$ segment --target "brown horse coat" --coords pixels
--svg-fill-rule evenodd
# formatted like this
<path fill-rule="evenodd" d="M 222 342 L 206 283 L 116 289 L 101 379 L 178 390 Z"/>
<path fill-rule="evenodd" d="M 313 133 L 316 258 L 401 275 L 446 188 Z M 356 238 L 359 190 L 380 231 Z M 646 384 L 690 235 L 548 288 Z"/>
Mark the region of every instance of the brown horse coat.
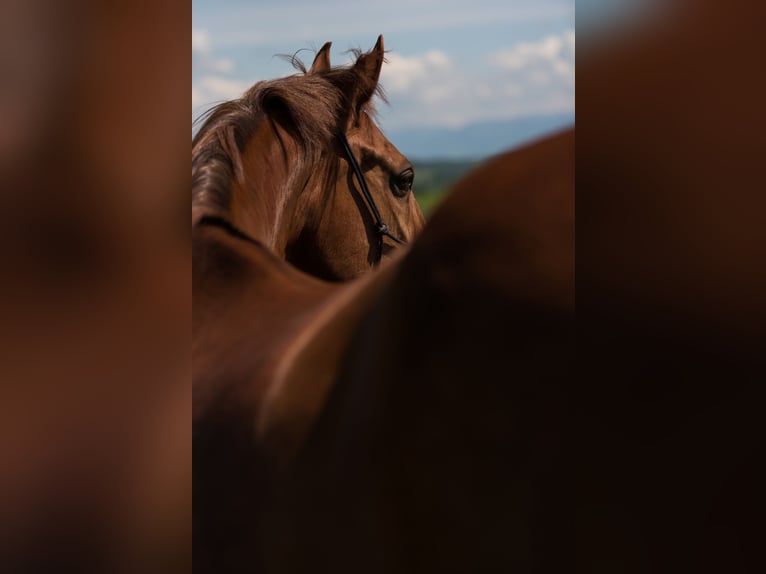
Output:
<path fill-rule="evenodd" d="M 206 223 L 197 227 L 193 237 L 193 282 L 194 316 L 192 351 L 193 357 L 194 524 L 195 568 L 237 572 L 244 564 L 259 564 L 261 553 L 257 551 L 263 537 L 260 530 L 265 505 L 273 491 L 270 480 L 274 457 L 283 458 L 288 448 L 304 437 L 322 408 L 359 315 L 365 311 L 370 299 L 386 287 L 386 269 L 342 285 L 325 283 L 293 268 L 262 246 L 225 225 Z M 256 433 L 266 420 L 275 422 L 269 437 L 278 444 L 267 448 L 256 445 Z M 286 382 L 301 385 L 301 394 L 268 398 Z M 308 357 L 312 362 L 308 372 L 299 366 Z"/>
<path fill-rule="evenodd" d="M 195 561 L 202 567 L 231 572 L 254 562 L 267 571 L 418 571 L 428 567 L 528 563 L 532 548 L 521 542 L 505 547 L 506 531 L 523 534 L 532 515 L 525 499 L 538 487 L 532 479 L 554 459 L 560 384 L 571 365 L 571 336 L 573 312 L 573 131 L 492 161 L 465 180 L 442 206 L 421 238 L 401 260 L 357 282 L 330 288 L 291 270 L 258 247 L 214 227 L 195 242 L 195 257 L 210 249 L 232 250 L 235 259 L 218 253 L 211 268 L 195 264 L 195 322 L 219 301 L 235 310 L 220 317 L 222 342 L 244 332 L 244 354 L 237 343 L 218 346 L 239 360 L 226 363 L 245 367 L 224 377 L 242 390 L 214 398 L 205 390 L 207 375 L 195 374 L 195 456 Z M 204 342 L 211 355 L 194 365 L 222 380 L 216 352 Z M 546 443 L 551 448 L 540 454 L 530 450 L 527 441 Z M 279 337 L 268 327 L 271 320 L 278 324 Z M 515 481 L 521 488 L 506 489 L 506 480 Z M 471 424 L 456 436 L 461 420 Z M 464 498 L 452 509 L 458 490 Z M 422 539 L 423 547 L 411 548 L 415 539 Z M 252 324 L 250 335 L 241 322 Z"/>
<path fill-rule="evenodd" d="M 192 227 L 206 217 L 221 218 L 304 272 L 329 280 L 346 280 L 361 275 L 396 246 L 387 239 L 383 240 L 376 232 L 373 212 L 356 180 L 341 138 L 347 139 L 353 158 L 363 166 L 371 198 L 394 236 L 410 242 L 423 227 L 425 220 L 411 191 L 414 174 L 412 165 L 381 132 L 374 120 L 373 96 L 383 93 L 377 82 L 385 59 L 382 35 L 372 50 L 359 54 L 351 66 L 330 67 L 330 42 L 322 46 L 309 70 L 294 61 L 304 73 L 256 83 L 240 99 L 224 102 L 210 111 L 192 142 Z"/>
<path fill-rule="evenodd" d="M 762 571 L 763 460 L 764 282 L 764 213 L 760 156 L 762 84 L 746 81 L 747 91 L 726 89 L 752 78 L 759 61 L 748 41 L 759 36 L 729 26 L 733 11 L 704 1 L 689 21 L 675 19 L 636 35 L 622 34 L 617 47 L 596 45 L 578 63 L 580 131 L 577 146 L 578 226 L 577 363 L 574 359 L 573 133 L 522 150 L 486 168 L 505 174 L 491 184 L 471 176 L 445 204 L 393 273 L 390 283 L 359 317 L 333 388 L 310 435 L 267 432 L 290 417 L 277 417 L 258 434 L 271 453 L 298 453 L 268 486 L 250 526 L 260 566 L 265 572 L 669 571 Z M 264 402 L 301 386 L 299 376 Z M 712 29 L 722 42 L 710 42 Z"/>
<path fill-rule="evenodd" d="M 664 14 L 578 48 L 577 233 L 577 287 L 579 390 L 577 395 L 578 555 L 584 570 L 599 572 L 751 572 L 764 571 L 761 525 L 766 508 L 763 492 L 763 419 L 766 319 L 766 197 L 763 192 L 764 81 L 751 71 L 763 60 L 753 44 L 763 15 L 753 16 L 744 2 L 724 3 L 702 0 Z"/>
<path fill-rule="evenodd" d="M 266 547 L 273 571 L 308 571 L 313 567 L 338 572 L 508 571 L 557 565 L 558 556 L 541 552 L 541 540 L 564 542 L 562 524 L 549 524 L 544 518 L 562 503 L 563 492 L 549 492 L 562 465 L 566 395 L 574 358 L 574 134 L 573 130 L 488 162 L 460 183 L 393 274 L 391 285 L 370 307 L 359 324 L 325 411 L 268 513 L 273 522 Z"/>

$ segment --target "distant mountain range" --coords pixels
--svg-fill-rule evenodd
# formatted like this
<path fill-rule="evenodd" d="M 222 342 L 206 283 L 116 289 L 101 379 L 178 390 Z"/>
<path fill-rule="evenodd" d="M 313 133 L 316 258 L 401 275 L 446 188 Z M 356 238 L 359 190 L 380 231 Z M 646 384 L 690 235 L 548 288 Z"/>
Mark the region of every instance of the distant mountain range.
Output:
<path fill-rule="evenodd" d="M 461 128 L 421 128 L 413 127 L 385 130 L 386 136 L 396 145 L 399 150 L 413 160 L 453 159 L 482 159 L 567 127 L 573 125 L 575 120 L 574 113 L 525 117 L 515 119 L 471 124 Z"/>

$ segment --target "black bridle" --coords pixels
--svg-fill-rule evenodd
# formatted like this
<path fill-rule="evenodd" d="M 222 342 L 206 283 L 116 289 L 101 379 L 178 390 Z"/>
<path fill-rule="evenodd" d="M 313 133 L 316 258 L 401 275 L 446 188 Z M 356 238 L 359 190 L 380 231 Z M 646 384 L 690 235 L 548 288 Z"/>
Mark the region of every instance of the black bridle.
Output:
<path fill-rule="evenodd" d="M 388 226 L 383 219 L 370 191 L 360 166 L 351 149 L 345 134 L 341 133 L 338 136 L 343 145 L 347 158 L 353 169 L 363 195 L 369 207 L 375 222 L 375 231 L 379 238 L 377 258 L 374 262 L 374 266 L 381 262 L 383 253 L 384 237 L 388 237 L 398 244 L 406 245 L 406 241 L 392 234 Z M 221 217 L 208 215 L 202 218 L 196 225 L 212 225 L 225 228 L 234 236 L 260 246 L 260 243 L 232 225 L 229 221 Z"/>
<path fill-rule="evenodd" d="M 360 166 L 355 157 L 351 149 L 345 134 L 341 132 L 338 136 L 344 148 L 347 158 L 353 169 L 363 195 L 369 207 L 375 222 L 375 231 L 379 239 L 378 252 L 375 264 L 379 264 L 382 259 L 384 241 L 384 237 L 388 237 L 399 244 L 406 244 L 406 242 L 392 234 L 388 226 L 383 219 L 372 196 Z"/>

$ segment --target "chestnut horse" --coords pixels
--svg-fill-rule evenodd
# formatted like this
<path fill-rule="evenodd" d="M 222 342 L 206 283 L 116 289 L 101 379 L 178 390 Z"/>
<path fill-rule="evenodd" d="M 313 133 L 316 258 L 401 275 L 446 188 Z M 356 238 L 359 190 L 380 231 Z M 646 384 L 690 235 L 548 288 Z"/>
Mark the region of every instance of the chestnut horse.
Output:
<path fill-rule="evenodd" d="M 232 549 L 228 571 L 256 562 L 262 572 L 647 572 L 764 572 L 761 531 L 764 512 L 763 422 L 766 313 L 766 230 L 761 161 L 763 84 L 757 74 L 760 52 L 752 44 L 763 18 L 746 18 L 744 34 L 733 6 L 707 1 L 689 3 L 691 17 L 676 10 L 667 21 L 617 33 L 610 44 L 595 43 L 578 62 L 578 111 L 581 123 L 577 145 L 578 239 L 577 366 L 573 359 L 574 147 L 571 133 L 510 155 L 466 179 L 440 208 L 400 264 L 387 268 L 387 285 L 353 313 L 329 320 L 293 345 L 278 376 L 232 442 L 201 441 L 199 465 L 222 488 L 206 490 L 206 504 L 231 517 L 258 491 L 262 504 L 246 506 L 245 535 L 238 547 L 222 533 L 218 548 Z M 265 452 L 284 463 L 275 480 L 263 471 Z M 327 385 L 321 409 L 315 406 L 315 382 Z"/>
<path fill-rule="evenodd" d="M 220 104 L 211 110 L 192 143 L 192 227 L 206 218 L 220 218 L 303 271 L 328 280 L 346 280 L 359 275 L 381 260 L 397 244 L 410 242 L 424 224 L 424 218 L 412 193 L 414 171 L 410 162 L 384 136 L 374 121 L 373 95 L 382 95 L 378 81 L 384 58 L 382 35 L 369 53 L 358 53 L 355 63 L 348 67 L 330 67 L 330 42 L 319 50 L 310 69 L 301 74 L 255 84 L 242 98 Z"/>
<path fill-rule="evenodd" d="M 464 179 L 444 202 L 409 252 L 403 251 L 380 271 L 340 285 L 326 284 L 291 267 L 260 244 L 218 220 L 203 222 L 194 238 L 193 292 L 194 300 L 194 558 L 197 571 L 236 572 L 246 568 L 261 572 L 365 572 L 484 571 L 493 563 L 504 567 L 529 564 L 536 514 L 556 500 L 537 500 L 538 480 L 546 482 L 547 461 L 557 459 L 560 389 L 570 370 L 574 300 L 574 135 L 572 131 L 496 159 Z"/>

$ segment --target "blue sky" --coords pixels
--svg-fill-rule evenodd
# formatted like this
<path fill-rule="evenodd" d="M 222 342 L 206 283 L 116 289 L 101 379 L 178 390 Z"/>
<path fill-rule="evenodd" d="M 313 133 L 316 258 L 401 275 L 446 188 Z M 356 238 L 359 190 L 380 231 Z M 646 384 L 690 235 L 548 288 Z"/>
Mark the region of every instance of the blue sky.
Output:
<path fill-rule="evenodd" d="M 384 35 L 388 61 L 380 77 L 391 106 L 379 106 L 383 128 L 416 127 L 460 127 L 471 123 L 551 113 L 574 112 L 575 0 L 362 0 L 193 0 L 192 61 L 192 112 L 195 117 L 213 103 L 238 96 L 256 81 L 296 73 L 287 62 L 273 56 L 308 49 L 300 55 L 310 64 L 314 52 L 326 41 L 333 41 L 332 64 L 350 63 L 349 48 L 371 49 L 379 33 Z"/>

